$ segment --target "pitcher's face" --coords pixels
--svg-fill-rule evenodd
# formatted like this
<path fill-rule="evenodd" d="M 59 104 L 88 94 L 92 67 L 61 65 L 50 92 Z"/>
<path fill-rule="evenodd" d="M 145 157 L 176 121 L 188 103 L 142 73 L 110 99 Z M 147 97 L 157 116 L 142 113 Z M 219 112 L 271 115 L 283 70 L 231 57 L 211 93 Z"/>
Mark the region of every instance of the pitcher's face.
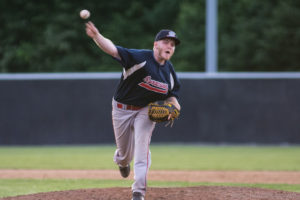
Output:
<path fill-rule="evenodd" d="M 171 39 L 167 38 L 165 38 L 165 39 L 154 42 L 154 50 L 157 57 L 158 60 L 159 58 L 159 61 L 164 60 L 164 61 L 169 60 L 170 60 L 175 51 L 175 41 Z"/>

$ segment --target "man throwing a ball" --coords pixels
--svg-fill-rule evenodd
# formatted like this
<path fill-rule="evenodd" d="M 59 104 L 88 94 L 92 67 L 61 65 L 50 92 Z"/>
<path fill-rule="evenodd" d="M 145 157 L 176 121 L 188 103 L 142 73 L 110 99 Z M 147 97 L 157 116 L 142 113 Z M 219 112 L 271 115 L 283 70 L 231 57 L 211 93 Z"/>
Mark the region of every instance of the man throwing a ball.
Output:
<path fill-rule="evenodd" d="M 134 182 L 132 186 L 132 200 L 144 200 L 147 184 L 147 175 L 151 162 L 151 156 L 149 147 L 153 130 L 155 126 L 155 122 L 151 121 L 148 116 L 148 105 L 153 102 L 160 101 L 164 101 L 173 105 L 180 111 L 180 105 L 178 101 L 178 93 L 181 86 L 170 60 L 175 51 L 175 47 L 181 42 L 174 31 L 164 29 L 158 32 L 154 41 L 153 50 L 129 49 L 120 46 L 116 46 L 112 41 L 100 34 L 98 30 L 91 21 L 86 24 L 86 34 L 95 41 L 101 50 L 111 56 L 120 63 L 123 68 L 122 75 L 112 101 L 112 116 L 114 133 L 117 147 L 114 156 L 114 161 L 119 167 L 121 175 L 125 178 L 129 176 L 130 172 L 130 164 L 134 157 Z"/>

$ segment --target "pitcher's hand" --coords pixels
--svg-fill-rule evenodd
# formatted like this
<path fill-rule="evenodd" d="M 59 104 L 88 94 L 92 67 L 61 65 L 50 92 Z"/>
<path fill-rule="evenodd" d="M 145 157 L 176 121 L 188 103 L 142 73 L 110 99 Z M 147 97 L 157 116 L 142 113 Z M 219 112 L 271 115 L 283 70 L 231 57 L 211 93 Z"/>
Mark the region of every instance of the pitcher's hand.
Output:
<path fill-rule="evenodd" d="M 94 38 L 99 34 L 99 32 L 97 28 L 96 29 L 95 25 L 90 21 L 86 23 L 86 34 L 93 39 Z"/>

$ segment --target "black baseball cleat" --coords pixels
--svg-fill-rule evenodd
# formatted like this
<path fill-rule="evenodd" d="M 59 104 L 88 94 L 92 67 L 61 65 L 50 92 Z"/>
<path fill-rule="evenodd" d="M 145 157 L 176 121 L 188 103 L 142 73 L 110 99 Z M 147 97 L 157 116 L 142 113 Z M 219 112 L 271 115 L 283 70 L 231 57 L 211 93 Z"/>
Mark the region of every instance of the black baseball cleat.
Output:
<path fill-rule="evenodd" d="M 130 165 L 129 164 L 125 167 L 123 167 L 119 166 L 119 170 L 121 175 L 123 178 L 127 178 L 129 176 L 130 172 Z"/>
<path fill-rule="evenodd" d="M 132 196 L 132 200 L 144 200 L 144 196 L 139 192 L 134 192 Z"/>

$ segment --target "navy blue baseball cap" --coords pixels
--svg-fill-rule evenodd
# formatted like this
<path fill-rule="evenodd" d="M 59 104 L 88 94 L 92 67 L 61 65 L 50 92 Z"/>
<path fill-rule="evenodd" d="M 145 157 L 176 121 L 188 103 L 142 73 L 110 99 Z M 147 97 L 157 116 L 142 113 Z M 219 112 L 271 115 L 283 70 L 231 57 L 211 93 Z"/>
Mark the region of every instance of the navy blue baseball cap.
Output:
<path fill-rule="evenodd" d="M 164 30 L 160 30 L 157 34 L 155 38 L 155 41 L 157 41 L 167 38 L 173 39 L 175 41 L 175 45 L 179 45 L 180 43 L 180 41 L 176 35 L 176 33 L 174 31 L 166 29 L 162 29 Z"/>

